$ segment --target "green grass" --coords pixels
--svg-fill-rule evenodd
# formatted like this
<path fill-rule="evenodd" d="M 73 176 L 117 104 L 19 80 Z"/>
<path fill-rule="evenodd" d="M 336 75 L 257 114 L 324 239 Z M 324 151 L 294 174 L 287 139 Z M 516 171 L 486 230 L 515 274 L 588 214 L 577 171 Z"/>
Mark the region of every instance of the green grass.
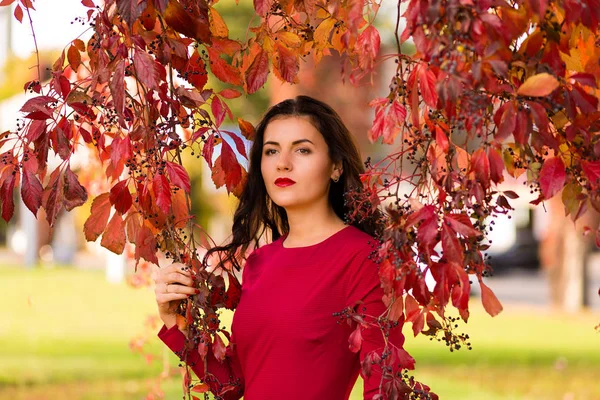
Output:
<path fill-rule="evenodd" d="M 0 399 L 118 399 L 144 399 L 149 392 L 156 389 L 164 363 L 171 366 L 171 377 L 164 380 L 160 387 L 167 399 L 181 399 L 181 383 L 177 370 L 177 360 L 156 337 L 157 328 L 144 328 L 144 320 L 155 313 L 155 304 L 152 291 L 148 288 L 134 289 L 124 285 L 112 285 L 105 281 L 103 272 L 63 268 L 26 270 L 13 267 L 0 267 L 0 316 Z M 456 330 L 470 334 L 473 349 L 450 353 L 443 343 L 431 342 L 425 337 L 412 338 L 410 324 L 406 328 L 406 348 L 417 360 L 416 378 L 428 384 L 444 400 L 570 399 L 600 399 L 600 387 L 597 383 L 600 360 L 600 335 L 594 331 L 599 316 L 588 312 L 574 315 L 558 314 L 543 310 L 505 305 L 505 311 L 494 319 L 485 314 L 477 299 L 473 299 L 471 319 L 468 324 L 461 324 Z M 158 358 L 148 365 L 142 356 L 129 350 L 129 340 L 144 333 L 151 338 L 145 349 Z M 361 399 L 362 382 L 358 381 L 351 399 Z M 230 320 L 231 314 L 223 314 L 223 321 Z"/>

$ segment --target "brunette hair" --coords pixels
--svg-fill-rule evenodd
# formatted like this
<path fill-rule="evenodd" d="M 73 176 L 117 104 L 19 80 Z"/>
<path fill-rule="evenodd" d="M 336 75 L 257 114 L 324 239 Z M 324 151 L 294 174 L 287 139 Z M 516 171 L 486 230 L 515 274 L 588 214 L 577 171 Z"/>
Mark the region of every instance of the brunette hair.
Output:
<path fill-rule="evenodd" d="M 290 231 L 285 209 L 275 204 L 268 195 L 261 171 L 261 162 L 265 129 L 272 120 L 284 117 L 308 117 L 313 126 L 322 134 L 327 145 L 330 159 L 334 162 L 342 162 L 343 172 L 338 182 L 331 181 L 329 200 L 336 214 L 346 222 L 377 238 L 381 236 L 383 230 L 382 213 L 378 211 L 373 215 L 357 221 L 349 221 L 348 215 L 349 211 L 345 196 L 346 192 L 361 193 L 363 187 L 359 175 L 364 172 L 364 165 L 354 138 L 342 121 L 340 117 L 329 105 L 308 96 L 301 95 L 293 99 L 287 99 L 269 108 L 257 126 L 253 143 L 250 152 L 247 179 L 233 218 L 232 239 L 228 245 L 214 247 L 208 250 L 204 258 L 204 264 L 212 253 L 217 251 L 221 254 L 220 263 L 231 262 L 236 269 L 240 270 L 239 257 L 245 254 L 252 241 L 259 247 L 259 240 L 267 229 L 270 230 L 273 241 Z"/>

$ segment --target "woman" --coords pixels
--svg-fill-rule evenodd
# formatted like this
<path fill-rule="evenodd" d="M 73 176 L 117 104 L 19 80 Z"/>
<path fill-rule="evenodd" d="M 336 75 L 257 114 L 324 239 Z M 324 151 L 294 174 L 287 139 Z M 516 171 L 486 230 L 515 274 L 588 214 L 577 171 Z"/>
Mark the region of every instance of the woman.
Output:
<path fill-rule="evenodd" d="M 344 191 L 361 187 L 360 175 L 364 170 L 360 155 L 351 135 L 337 114 L 326 104 L 306 96 L 299 96 L 271 107 L 257 127 L 255 140 L 251 150 L 247 183 L 234 216 L 232 241 L 229 245 L 211 249 L 204 259 L 216 250 L 226 255 L 225 260 L 238 266 L 236 254 L 244 254 L 249 245 L 269 229 L 273 239 L 271 243 L 255 249 L 246 260 L 242 275 L 242 294 L 232 322 L 232 335 L 224 363 L 217 361 L 210 350 L 207 355 L 209 376 L 205 373 L 203 363 L 195 350 L 187 358 L 197 376 L 209 384 L 213 393 L 220 393 L 223 399 L 238 399 L 243 395 L 245 400 L 347 399 L 360 372 L 365 380 L 364 399 L 370 399 L 379 392 L 382 371 L 376 366 L 368 377 L 363 375 L 360 362 L 374 349 L 381 353 L 384 343 L 380 329 L 372 328 L 362 331 L 362 345 L 355 336 L 350 347 L 349 340 L 357 325 L 341 323 L 337 313 L 362 301 L 358 312 L 377 317 L 385 311 L 377 266 L 370 258 L 382 228 L 380 217 L 345 225 L 346 206 Z M 156 279 L 156 295 L 160 316 L 165 323 L 158 335 L 180 357 L 186 339 L 175 323 L 178 303 L 195 292 L 191 275 L 180 263 L 161 269 Z"/>

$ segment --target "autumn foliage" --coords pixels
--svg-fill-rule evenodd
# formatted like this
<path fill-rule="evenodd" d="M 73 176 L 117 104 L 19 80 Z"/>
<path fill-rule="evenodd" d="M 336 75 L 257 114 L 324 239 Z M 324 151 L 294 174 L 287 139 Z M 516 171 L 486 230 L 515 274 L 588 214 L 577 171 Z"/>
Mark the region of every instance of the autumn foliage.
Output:
<path fill-rule="evenodd" d="M 388 79 L 389 95 L 371 101 L 375 116 L 368 138 L 391 145 L 388 157 L 373 163 L 367 159 L 363 193 L 350 198 L 356 211 L 350 218 L 360 219 L 378 207 L 385 208 L 387 229 L 380 239 L 380 275 L 388 310 L 383 319 L 359 323 L 349 343 L 353 351 L 360 349 L 361 330 L 375 325 L 384 331 L 390 323 L 411 324 L 414 335 L 421 333 L 443 340 L 453 350 L 469 345 L 465 335 L 455 333 L 455 319 L 447 314 L 450 303 L 466 323 L 472 275 L 481 287 L 483 306 L 493 316 L 503 308 L 482 279 L 489 271 L 484 252 L 490 246 L 485 237 L 493 216 L 509 212 L 516 193 L 497 189 L 507 174 L 516 178 L 525 173 L 530 190 L 538 194 L 537 204 L 558 194 L 574 221 L 589 209 L 600 213 L 600 114 L 598 110 L 600 4 L 595 0 L 411 0 L 397 3 L 396 50 L 383 56 L 377 27 L 381 3 L 361 0 L 253 0 L 257 17 L 245 41 L 230 39 L 228 26 L 211 1 L 202 0 L 107 0 L 102 6 L 83 0 L 93 34 L 89 40 L 73 39 L 53 65 L 49 82 L 28 81 L 23 88 L 29 93 L 16 130 L 1 134 L 0 195 L 3 219 L 9 220 L 14 214 L 13 192 L 19 190 L 25 204 L 34 214 L 42 207 L 51 226 L 62 208 L 70 210 L 88 201 L 88 191 L 70 165 L 71 156 L 86 146 L 110 183 L 110 190 L 95 195 L 84 230 L 87 241 L 101 239 L 102 246 L 121 254 L 127 242 L 135 245 L 135 259 L 158 263 L 157 251 L 193 266 L 201 293 L 183 308 L 181 324 L 191 327 L 190 350 L 206 354 L 210 347 L 218 359 L 225 355 L 217 312 L 220 307 L 235 309 L 241 288 L 229 266 L 208 272 L 195 249 L 209 246 L 208 236 L 194 237 L 194 223 L 190 211 L 190 178 L 180 159 L 182 151 L 196 151 L 204 157 L 216 186 L 238 196 L 247 176 L 234 151 L 246 158 L 243 140 L 235 133 L 222 128 L 226 121 L 236 122 L 246 139 L 253 139 L 253 125 L 231 114 L 227 101 L 262 88 L 271 72 L 282 81 L 297 83 L 300 66 L 309 56 L 317 62 L 333 53 L 341 56 L 343 78 L 353 84 L 370 83 L 380 63 L 395 63 L 395 74 Z M 386 348 L 391 357 L 372 354 L 366 360 L 387 366 L 381 399 L 436 396 L 405 373 L 415 362 L 402 348 Z M 21 22 L 35 6 L 33 0 L 2 0 L 0 6 L 14 5 L 14 17 Z M 229 86 L 218 92 L 207 86 L 209 73 Z M 402 42 L 413 40 L 417 52 L 409 56 L 400 52 Z M 203 384 L 193 386 L 188 372 L 184 384 L 196 393 L 208 390 Z M 424 281 L 428 271 L 437 281 L 432 291 Z M 592 226 L 588 229 L 600 246 L 600 230 Z M 58 158 L 58 167 L 49 169 L 49 157 Z M 407 24 L 401 32 L 401 11 Z M 348 320 L 361 318 L 349 311 Z"/>

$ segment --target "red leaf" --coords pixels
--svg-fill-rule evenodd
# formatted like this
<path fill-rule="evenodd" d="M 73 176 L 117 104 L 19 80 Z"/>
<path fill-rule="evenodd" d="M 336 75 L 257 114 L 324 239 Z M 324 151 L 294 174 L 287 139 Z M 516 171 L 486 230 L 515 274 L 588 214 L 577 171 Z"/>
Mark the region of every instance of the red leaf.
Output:
<path fill-rule="evenodd" d="M 241 286 L 236 277 L 229 273 L 229 286 L 223 300 L 225 307 L 231 310 L 235 309 L 241 297 Z"/>
<path fill-rule="evenodd" d="M 401 368 L 406 369 L 413 370 L 415 367 L 415 361 L 413 357 L 405 350 L 401 347 L 393 347 L 393 351 L 395 356 L 395 364 L 398 364 Z"/>
<path fill-rule="evenodd" d="M 526 144 L 529 139 L 529 135 L 532 130 L 532 125 L 530 119 L 525 111 L 518 111 L 516 117 L 516 122 L 515 129 L 513 133 L 516 142 L 520 144 Z"/>
<path fill-rule="evenodd" d="M 38 96 L 30 99 L 26 101 L 24 105 L 21 107 L 20 112 L 30 112 L 41 111 L 51 116 L 52 114 L 51 110 L 46 106 L 50 103 L 58 101 L 54 97 L 41 95 L 43 96 Z"/>
<path fill-rule="evenodd" d="M 454 281 L 451 292 L 452 304 L 458 309 L 464 311 L 468 310 L 468 304 L 470 292 L 470 283 L 468 275 L 462 267 L 452 262 L 451 266 L 453 267 Z M 467 314 L 464 318 L 468 318 Z"/>
<path fill-rule="evenodd" d="M 84 225 L 84 233 L 87 241 L 95 241 L 102 233 L 106 227 L 110 213 L 111 205 L 109 199 L 109 193 L 103 193 L 95 198 L 92 203 L 91 209 L 91 213 Z"/>
<path fill-rule="evenodd" d="M 359 58 L 359 67 L 363 70 L 369 70 L 374 67 L 375 61 L 380 49 L 380 36 L 378 30 L 372 25 L 370 25 L 360 33 L 357 39 L 356 45 Z"/>
<path fill-rule="evenodd" d="M 231 66 L 225 60 L 220 57 L 220 53 L 208 46 L 207 49 L 211 63 L 211 69 L 213 73 L 217 78 L 223 82 L 232 84 L 238 86 L 242 86 L 243 84 L 240 74 L 238 69 Z"/>
<path fill-rule="evenodd" d="M 222 141 L 221 156 L 220 154 L 221 161 L 221 165 L 225 173 L 225 181 L 228 193 L 231 193 L 241 180 L 242 176 L 242 169 L 238 162 L 234 152 L 232 148 L 224 141 Z"/>
<path fill-rule="evenodd" d="M 596 187 L 600 186 L 600 161 L 582 161 L 582 168 L 588 180 L 592 187 Z"/>
<path fill-rule="evenodd" d="M 238 90 L 232 89 L 224 89 L 219 92 L 219 95 L 226 99 L 232 99 L 237 98 L 241 96 L 241 94 Z"/>
<path fill-rule="evenodd" d="M 298 83 L 298 77 L 299 65 L 298 58 L 292 51 L 281 45 L 277 42 L 276 46 L 278 57 L 278 61 L 276 65 L 280 75 L 284 81 L 291 83 Z"/>
<path fill-rule="evenodd" d="M 271 7 L 272 3 L 272 0 L 255 0 L 253 1 L 254 5 L 254 9 L 255 9 L 257 14 L 264 17 Z"/>
<path fill-rule="evenodd" d="M 212 160 L 214 149 L 215 141 L 214 137 L 214 133 L 213 133 L 208 136 L 208 137 L 206 141 L 203 146 L 202 154 L 210 168 L 213 169 L 213 165 Z"/>
<path fill-rule="evenodd" d="M 470 219 L 467 215 L 463 214 L 445 214 L 444 217 L 444 221 L 455 231 L 465 237 L 481 236 L 483 234 L 474 228 Z"/>
<path fill-rule="evenodd" d="M 124 180 L 119 182 L 111 188 L 110 193 L 110 201 L 114 206 L 117 211 L 123 215 L 129 210 L 132 204 L 132 197 L 128 187 L 128 181 Z"/>
<path fill-rule="evenodd" d="M 419 64 L 417 71 L 418 71 L 419 87 L 422 97 L 426 104 L 432 108 L 436 108 L 438 100 L 438 96 L 436 91 L 435 86 L 437 79 L 434 73 L 424 64 Z"/>
<path fill-rule="evenodd" d="M 448 283 L 448 271 L 451 267 L 445 263 L 433 263 L 430 270 L 434 279 L 436 283 L 433 293 L 436 300 L 443 307 L 448 303 L 450 296 L 450 291 Z M 429 318 L 428 323 L 429 325 Z"/>
<path fill-rule="evenodd" d="M 501 304 L 493 292 L 489 287 L 484 284 L 481 278 L 479 278 L 479 281 L 481 289 L 482 305 L 483 303 L 484 308 L 489 315 L 494 316 L 498 315 L 503 309 Z"/>
<path fill-rule="evenodd" d="M 63 176 L 63 187 L 64 203 L 66 211 L 70 211 L 74 208 L 83 205 L 87 201 L 88 195 L 86 189 L 80 184 L 76 175 L 72 171 L 68 166 Z"/>
<path fill-rule="evenodd" d="M 136 246 L 135 249 L 135 259 L 139 262 L 140 259 L 143 258 L 152 263 L 158 264 L 158 260 L 156 254 L 156 239 L 151 230 L 145 226 L 142 226 L 137 235 L 135 242 Z"/>
<path fill-rule="evenodd" d="M 398 321 L 403 315 L 403 310 L 404 308 L 403 301 L 402 297 L 399 296 L 395 298 L 390 311 L 389 318 L 392 321 Z"/>
<path fill-rule="evenodd" d="M 262 87 L 265 83 L 267 79 L 269 72 L 269 60 L 267 52 L 261 49 L 254 59 L 252 63 L 249 67 L 245 74 L 245 78 L 247 87 L 247 92 L 250 94 L 255 92 Z"/>
<path fill-rule="evenodd" d="M 457 236 L 455 231 L 449 226 L 445 224 L 442 224 L 442 230 L 441 237 L 442 245 L 444 256 L 448 261 L 456 263 L 462 265 L 464 254 L 464 249 L 459 240 Z"/>
<path fill-rule="evenodd" d="M 505 167 L 502 157 L 498 151 L 490 148 L 488 151 L 488 158 L 490 170 L 490 177 L 493 182 L 497 184 L 503 182 L 504 178 L 503 174 Z"/>
<path fill-rule="evenodd" d="M 498 142 L 501 142 L 514 132 L 516 125 L 516 113 L 512 102 L 507 102 L 503 106 L 499 108 L 495 116 L 495 121 L 497 115 L 500 114 L 500 121 L 495 123 L 498 128 L 496 133 L 495 138 Z"/>
<path fill-rule="evenodd" d="M 124 249 L 126 240 L 125 229 L 125 224 L 120 213 L 115 212 L 113 216 L 107 226 L 106 230 L 102 236 L 101 245 L 116 254 L 122 254 Z"/>
<path fill-rule="evenodd" d="M 208 15 L 208 7 L 206 2 L 193 2 L 199 6 L 186 8 L 182 5 L 179 0 L 170 0 L 166 5 L 164 16 L 165 20 L 170 27 L 190 38 L 196 39 L 204 43 L 211 43 L 211 38 L 210 27 Z M 162 9 L 162 4 L 159 4 L 158 9 Z"/>
<path fill-rule="evenodd" d="M 545 199 L 549 199 L 564 187 L 566 176 L 565 166 L 561 158 L 557 157 L 552 157 L 546 160 L 545 160 L 539 176 L 539 182 L 542 194 Z"/>
<path fill-rule="evenodd" d="M 60 168 L 56 168 L 52 173 L 48 184 L 44 190 L 42 197 L 42 205 L 46 212 L 46 218 L 50 226 L 54 225 L 57 216 L 62 206 L 62 192 L 61 187 L 62 179 L 62 175 Z"/>
<path fill-rule="evenodd" d="M 178 187 L 182 189 L 187 193 L 191 192 L 190 191 L 190 179 L 188 174 L 184 167 L 178 164 L 173 162 L 167 161 L 166 168 L 168 174 L 170 179 L 174 186 Z"/>
<path fill-rule="evenodd" d="M 140 49 L 136 49 L 134 56 L 134 65 L 136 74 L 138 79 L 149 89 L 153 89 L 157 88 L 158 82 L 158 73 L 155 67 L 154 63 L 154 59 L 146 52 Z"/>
<path fill-rule="evenodd" d="M 14 213 L 14 209 L 13 192 L 16 181 L 16 174 L 13 176 L 12 171 L 4 181 L 0 189 L 0 201 L 2 208 L 2 218 L 8 223 L 12 217 Z"/>
<path fill-rule="evenodd" d="M 34 215 L 37 215 L 37 212 L 41 205 L 42 196 L 43 188 L 39 180 L 30 170 L 24 169 L 21 189 L 21 195 L 24 203 Z"/>
<path fill-rule="evenodd" d="M 225 116 L 225 109 L 222 104 L 220 99 L 216 96 L 214 96 L 212 101 L 211 103 L 211 107 L 212 113 L 215 118 L 215 124 L 217 127 L 221 126 Z"/>
<path fill-rule="evenodd" d="M 109 85 L 115 109 L 119 117 L 119 121 L 122 127 L 125 127 L 124 114 L 123 115 L 125 103 L 124 101 L 125 91 L 124 85 L 125 67 L 125 63 L 122 59 L 117 65 Z"/>
<path fill-rule="evenodd" d="M 123 18 L 127 23 L 131 29 L 134 23 L 145 9 L 146 5 L 146 1 L 130 0 L 116 0 L 118 12 Z"/>
<path fill-rule="evenodd" d="M 18 3 L 14 11 L 14 17 L 21 23 L 22 23 L 23 13 L 23 11 L 20 5 Z"/>
<path fill-rule="evenodd" d="M 153 191 L 155 195 L 156 199 L 156 203 L 165 214 L 169 214 L 171 205 L 171 192 L 170 185 L 168 181 L 164 175 L 160 174 L 155 174 L 153 181 Z"/>
<path fill-rule="evenodd" d="M 225 359 L 226 351 L 226 347 L 223 341 L 218 333 L 215 333 L 214 338 L 213 346 L 212 347 L 213 353 L 216 359 L 221 362 Z"/>
<path fill-rule="evenodd" d="M 363 338 L 362 337 L 362 326 L 359 324 L 357 324 L 356 328 L 352 333 L 349 338 L 349 347 L 350 351 L 355 352 L 355 353 L 361 350 Z"/>
<path fill-rule="evenodd" d="M 558 80 L 553 76 L 547 73 L 541 73 L 532 76 L 527 79 L 519 88 L 517 92 L 518 94 L 523 96 L 540 97 L 547 96 L 551 94 L 559 85 Z"/>
<path fill-rule="evenodd" d="M 95 8 L 95 5 L 92 0 L 82 0 L 81 3 L 83 5 L 86 7 L 91 8 Z"/>
<path fill-rule="evenodd" d="M 202 90 L 206 84 L 208 80 L 208 76 L 205 64 L 198 52 L 194 52 L 191 57 L 186 64 L 186 68 L 183 75 L 187 81 L 191 83 L 195 87 L 199 90 Z"/>
<path fill-rule="evenodd" d="M 474 173 L 477 180 L 482 186 L 486 191 L 490 186 L 490 169 L 488 157 L 483 148 L 479 148 L 472 154 L 471 163 L 471 168 Z"/>
<path fill-rule="evenodd" d="M 230 137 L 231 137 L 234 142 L 236 146 L 236 148 L 241 155 L 247 159 L 248 158 L 246 152 L 245 146 L 243 141 L 239 136 L 232 132 L 226 131 L 221 131 L 221 134 L 225 133 L 226 134 Z"/>
<path fill-rule="evenodd" d="M 438 126 L 436 126 L 435 133 L 435 138 L 436 142 L 440 147 L 444 153 L 447 153 L 449 149 L 449 143 L 448 138 L 446 134 L 443 129 Z"/>

